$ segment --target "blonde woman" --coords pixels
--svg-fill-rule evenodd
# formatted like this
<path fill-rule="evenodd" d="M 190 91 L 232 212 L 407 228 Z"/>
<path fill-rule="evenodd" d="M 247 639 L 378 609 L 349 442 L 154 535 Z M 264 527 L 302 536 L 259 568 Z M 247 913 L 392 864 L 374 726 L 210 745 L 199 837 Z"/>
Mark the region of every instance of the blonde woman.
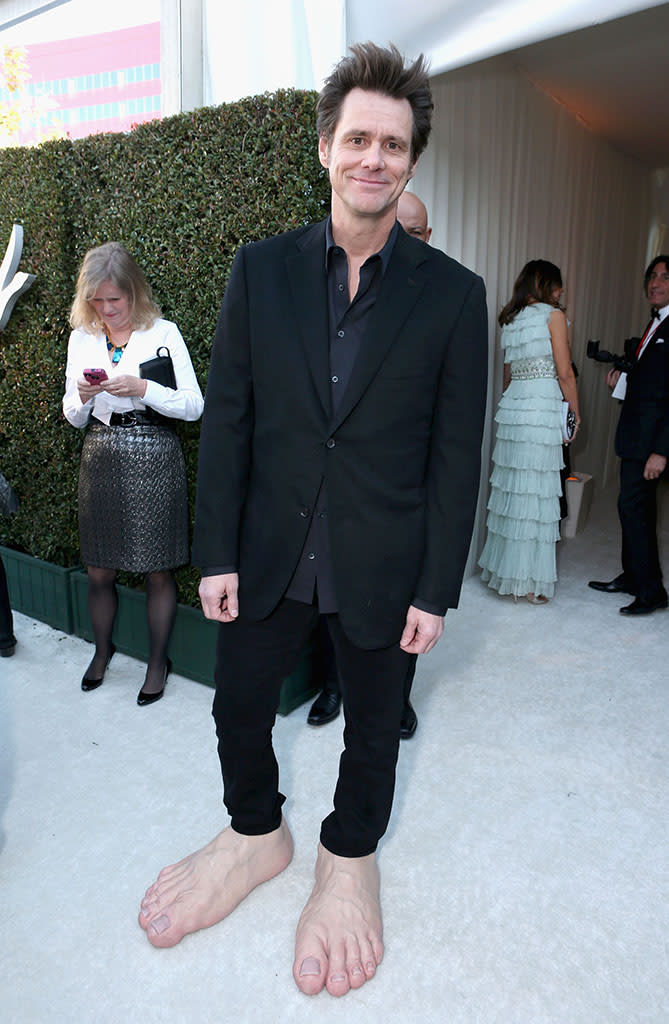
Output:
<path fill-rule="evenodd" d="M 176 610 L 176 587 L 172 570 L 188 561 L 188 513 L 185 466 L 180 442 L 173 428 L 176 420 L 198 420 L 203 410 L 203 399 L 184 340 L 175 324 L 163 319 L 142 271 L 120 242 L 109 242 L 87 252 L 80 270 L 69 321 L 73 329 L 69 342 L 63 410 L 68 421 L 77 428 L 88 427 L 82 451 L 79 481 L 79 523 L 81 554 L 88 573 L 88 603 L 95 641 L 95 653 L 80 683 L 85 692 L 99 687 L 114 652 L 112 631 L 117 608 L 115 581 L 118 569 L 145 574 L 150 655 L 144 682 L 136 701 L 143 706 L 162 698 L 169 667 L 167 650 Z M 161 347 L 169 350 L 176 378 L 175 389 L 140 376 L 140 364 L 155 357 Z"/>

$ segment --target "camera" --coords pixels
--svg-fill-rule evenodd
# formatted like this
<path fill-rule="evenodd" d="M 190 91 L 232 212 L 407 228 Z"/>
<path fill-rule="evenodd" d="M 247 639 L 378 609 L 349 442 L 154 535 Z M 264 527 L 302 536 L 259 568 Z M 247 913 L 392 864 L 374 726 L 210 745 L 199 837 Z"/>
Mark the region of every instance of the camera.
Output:
<path fill-rule="evenodd" d="M 624 354 L 612 353 L 606 350 L 600 350 L 599 346 L 600 344 L 599 340 L 587 340 L 586 356 L 598 362 L 607 363 L 611 363 L 614 369 L 623 372 L 629 372 L 632 368 L 635 362 L 635 354 L 640 341 L 639 337 L 632 337 L 625 340 L 624 347 Z"/>

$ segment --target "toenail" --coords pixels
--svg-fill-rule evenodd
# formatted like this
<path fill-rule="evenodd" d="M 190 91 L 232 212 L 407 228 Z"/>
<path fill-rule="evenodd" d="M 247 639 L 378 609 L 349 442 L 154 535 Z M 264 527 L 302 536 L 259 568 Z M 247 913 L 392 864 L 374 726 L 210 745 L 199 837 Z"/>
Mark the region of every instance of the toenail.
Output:
<path fill-rule="evenodd" d="M 333 983 L 339 983 L 345 980 L 346 976 L 342 973 L 338 973 L 330 975 L 330 981 Z"/>
<path fill-rule="evenodd" d="M 318 976 L 321 972 L 320 961 L 314 957 L 307 957 L 302 963 L 300 968 L 299 975 L 300 977 L 309 976 Z"/>
<path fill-rule="evenodd" d="M 151 927 L 157 932 L 161 935 L 169 927 L 170 923 L 168 918 L 166 915 L 162 915 L 153 922 Z"/>
<path fill-rule="evenodd" d="M 351 972 L 350 972 L 352 976 L 357 976 L 363 973 L 361 967 L 359 966 L 355 966 L 351 968 Z"/>
<path fill-rule="evenodd" d="M 368 973 L 372 973 L 374 972 L 376 968 L 376 964 L 372 961 L 368 961 L 366 965 L 367 974 Z"/>

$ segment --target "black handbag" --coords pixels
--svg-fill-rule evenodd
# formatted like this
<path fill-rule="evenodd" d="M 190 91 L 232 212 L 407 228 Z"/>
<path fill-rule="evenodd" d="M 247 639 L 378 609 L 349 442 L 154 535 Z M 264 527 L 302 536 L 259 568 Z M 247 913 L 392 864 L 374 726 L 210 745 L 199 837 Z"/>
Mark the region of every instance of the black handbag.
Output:
<path fill-rule="evenodd" d="M 2 473 L 0 471 L 0 515 L 7 516 L 16 513 L 19 507 L 19 502 L 11 486 Z"/>
<path fill-rule="evenodd" d="M 166 346 L 160 346 L 154 358 L 147 360 L 140 364 L 139 369 L 139 378 L 151 380 L 176 391 L 177 387 L 173 363 L 171 357 L 169 350 Z M 165 355 L 161 355 L 164 351 Z"/>

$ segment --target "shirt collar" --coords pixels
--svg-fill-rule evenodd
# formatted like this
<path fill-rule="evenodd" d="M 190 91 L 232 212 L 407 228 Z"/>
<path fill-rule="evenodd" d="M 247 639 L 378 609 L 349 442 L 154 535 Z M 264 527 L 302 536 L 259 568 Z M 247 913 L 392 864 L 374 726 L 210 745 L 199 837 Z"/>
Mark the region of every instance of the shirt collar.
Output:
<path fill-rule="evenodd" d="M 386 272 L 398 234 L 399 228 L 399 222 L 396 220 L 382 249 L 368 258 L 365 263 L 380 256 L 383 276 Z M 339 248 L 334 241 L 332 230 L 331 215 L 329 215 L 326 224 L 326 241 L 325 268 L 327 273 L 330 263 L 331 253 L 335 248 Z"/>

